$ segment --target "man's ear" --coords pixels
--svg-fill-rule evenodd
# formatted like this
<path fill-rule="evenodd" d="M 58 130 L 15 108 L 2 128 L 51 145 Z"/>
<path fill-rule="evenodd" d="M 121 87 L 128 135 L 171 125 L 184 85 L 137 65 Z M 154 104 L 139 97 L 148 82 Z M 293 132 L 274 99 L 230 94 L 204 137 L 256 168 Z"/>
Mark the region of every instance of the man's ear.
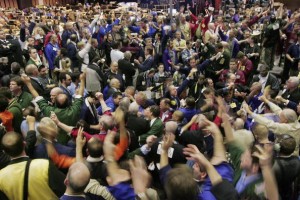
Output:
<path fill-rule="evenodd" d="M 69 184 L 69 180 L 67 178 L 64 180 L 64 183 L 67 187 Z"/>
<path fill-rule="evenodd" d="M 109 175 L 108 177 L 107 175 L 106 180 L 109 186 L 110 185 L 112 184 L 112 180 Z"/>
<path fill-rule="evenodd" d="M 201 180 L 206 178 L 207 174 L 206 172 L 201 172 L 200 175 Z"/>

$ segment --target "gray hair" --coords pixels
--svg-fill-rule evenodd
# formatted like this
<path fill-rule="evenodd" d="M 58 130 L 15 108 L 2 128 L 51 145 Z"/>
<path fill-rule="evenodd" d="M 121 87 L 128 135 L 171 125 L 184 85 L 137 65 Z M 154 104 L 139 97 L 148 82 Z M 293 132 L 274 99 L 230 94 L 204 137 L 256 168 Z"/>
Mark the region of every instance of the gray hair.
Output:
<path fill-rule="evenodd" d="M 130 60 L 132 56 L 132 53 L 130 51 L 126 51 L 124 54 L 124 58 L 128 60 Z"/>
<path fill-rule="evenodd" d="M 136 102 L 132 102 L 129 106 L 129 108 L 128 112 L 132 114 L 137 114 L 139 110 L 139 106 Z"/>
<path fill-rule="evenodd" d="M 297 115 L 295 111 L 291 109 L 285 109 L 281 112 L 286 119 L 287 119 L 288 123 L 293 123 L 297 121 L 298 119 Z"/>

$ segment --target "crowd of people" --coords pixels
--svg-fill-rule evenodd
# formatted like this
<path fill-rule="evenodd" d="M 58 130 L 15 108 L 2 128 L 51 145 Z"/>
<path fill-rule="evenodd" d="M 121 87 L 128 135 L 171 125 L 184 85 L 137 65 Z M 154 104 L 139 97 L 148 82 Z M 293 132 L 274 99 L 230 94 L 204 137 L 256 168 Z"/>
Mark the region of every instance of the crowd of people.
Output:
<path fill-rule="evenodd" d="M 177 200 L 250 199 L 291 200 L 300 198 L 299 188 L 300 162 L 299 158 L 300 132 L 300 73 L 300 9 L 288 10 L 283 3 L 247 0 L 243 1 L 226 1 L 222 9 L 216 9 L 207 0 L 198 11 L 189 2 L 177 8 L 176 12 L 168 13 L 150 6 L 141 6 L 136 3 L 120 4 L 116 8 L 98 3 L 30 8 L 22 10 L 10 9 L 0 11 L 0 150 L 0 200 L 41 199 L 116 199 L 120 200 L 141 199 L 145 200 L 164 199 Z"/>

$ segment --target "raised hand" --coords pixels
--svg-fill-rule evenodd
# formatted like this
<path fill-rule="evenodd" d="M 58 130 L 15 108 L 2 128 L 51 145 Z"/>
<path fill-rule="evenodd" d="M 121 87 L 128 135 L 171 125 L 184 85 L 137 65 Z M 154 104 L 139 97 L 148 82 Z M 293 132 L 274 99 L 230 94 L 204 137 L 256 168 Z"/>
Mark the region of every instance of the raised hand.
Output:
<path fill-rule="evenodd" d="M 173 145 L 175 139 L 175 135 L 173 134 L 168 133 L 166 134 L 165 134 L 163 138 L 162 149 L 163 150 L 166 152 L 167 152 L 169 148 Z"/>
<path fill-rule="evenodd" d="M 76 146 L 82 149 L 84 146 L 86 142 L 86 139 L 83 134 L 83 127 L 79 127 L 77 136 L 76 141 Z"/>

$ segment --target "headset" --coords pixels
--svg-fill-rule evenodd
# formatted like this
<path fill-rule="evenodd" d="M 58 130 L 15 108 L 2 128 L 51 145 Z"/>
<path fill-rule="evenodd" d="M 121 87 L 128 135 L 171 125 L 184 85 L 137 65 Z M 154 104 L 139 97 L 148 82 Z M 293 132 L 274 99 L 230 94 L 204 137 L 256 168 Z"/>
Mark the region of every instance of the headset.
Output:
<path fill-rule="evenodd" d="M 274 146 L 274 150 L 279 153 L 279 152 L 284 153 L 286 153 L 286 151 L 291 151 L 288 149 L 286 149 L 286 147 L 282 145 L 282 142 L 286 140 L 291 139 L 295 140 L 292 136 L 287 134 L 284 134 L 280 136 L 279 137 L 275 145 Z"/>

